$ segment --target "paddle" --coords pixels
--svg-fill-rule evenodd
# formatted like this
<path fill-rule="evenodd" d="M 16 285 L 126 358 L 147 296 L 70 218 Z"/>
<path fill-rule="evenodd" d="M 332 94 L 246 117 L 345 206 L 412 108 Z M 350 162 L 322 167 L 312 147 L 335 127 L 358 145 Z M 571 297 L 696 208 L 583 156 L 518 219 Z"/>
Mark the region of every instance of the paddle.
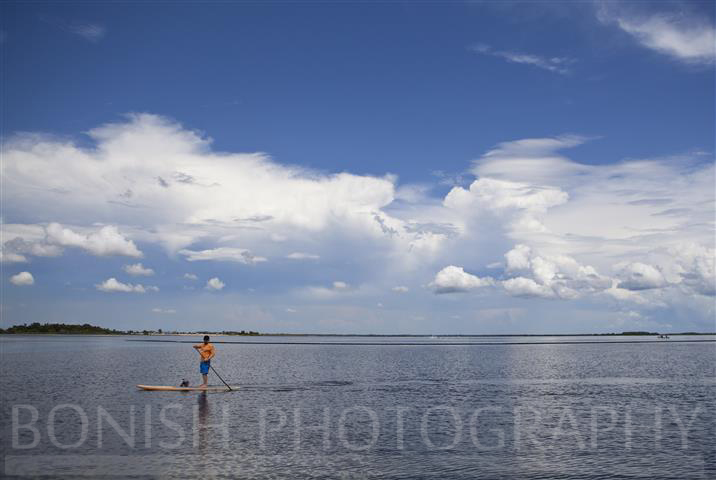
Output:
<path fill-rule="evenodd" d="M 231 392 L 232 390 L 232 389 L 227 382 L 226 383 L 223 379 L 213 367 L 214 366 L 209 365 L 211 369 L 228 388 Z"/>

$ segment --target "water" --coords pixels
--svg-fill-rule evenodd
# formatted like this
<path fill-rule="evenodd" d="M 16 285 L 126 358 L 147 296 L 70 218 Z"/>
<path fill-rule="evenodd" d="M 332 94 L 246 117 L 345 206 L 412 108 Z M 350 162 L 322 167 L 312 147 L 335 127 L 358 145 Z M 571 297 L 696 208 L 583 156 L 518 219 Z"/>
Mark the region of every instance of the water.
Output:
<path fill-rule="evenodd" d="M 716 338 L 686 337 L 651 343 L 654 337 L 223 337 L 215 340 L 246 341 L 242 344 L 217 344 L 216 369 L 228 382 L 242 386 L 236 393 L 143 392 L 135 384 L 178 385 L 182 378 L 199 383 L 197 355 L 186 343 L 137 342 L 138 337 L 45 336 L 1 336 L 0 343 L 2 362 L 2 473 L 7 474 L 75 478 L 80 475 L 141 478 L 198 476 L 227 478 L 716 478 Z M 190 337 L 158 337 L 162 340 L 194 340 Z M 707 342 L 682 342 L 678 340 L 711 340 Z M 493 343 L 461 346 L 455 343 Z M 221 384 L 212 374 L 211 384 Z"/>

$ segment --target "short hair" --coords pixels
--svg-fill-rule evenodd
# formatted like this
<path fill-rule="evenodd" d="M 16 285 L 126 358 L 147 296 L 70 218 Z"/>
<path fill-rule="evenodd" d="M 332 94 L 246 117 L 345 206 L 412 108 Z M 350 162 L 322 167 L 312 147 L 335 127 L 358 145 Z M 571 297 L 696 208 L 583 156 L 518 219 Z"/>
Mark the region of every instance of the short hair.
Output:
<path fill-rule="evenodd" d="M 203 341 L 205 342 L 209 342 L 210 338 L 208 335 L 206 335 L 203 337 Z"/>

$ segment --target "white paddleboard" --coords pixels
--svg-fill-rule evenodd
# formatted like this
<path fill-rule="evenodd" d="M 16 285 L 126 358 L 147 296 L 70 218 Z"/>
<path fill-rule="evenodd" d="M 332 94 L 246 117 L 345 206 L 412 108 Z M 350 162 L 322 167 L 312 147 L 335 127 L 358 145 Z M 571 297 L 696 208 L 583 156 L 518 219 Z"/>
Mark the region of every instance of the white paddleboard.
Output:
<path fill-rule="evenodd" d="M 137 388 L 148 391 L 209 391 L 213 392 L 222 391 L 229 391 L 229 388 L 226 386 L 209 386 L 205 388 L 195 387 L 185 387 L 163 386 L 137 385 Z M 238 386 L 231 386 L 231 391 L 235 390 L 239 388 Z"/>

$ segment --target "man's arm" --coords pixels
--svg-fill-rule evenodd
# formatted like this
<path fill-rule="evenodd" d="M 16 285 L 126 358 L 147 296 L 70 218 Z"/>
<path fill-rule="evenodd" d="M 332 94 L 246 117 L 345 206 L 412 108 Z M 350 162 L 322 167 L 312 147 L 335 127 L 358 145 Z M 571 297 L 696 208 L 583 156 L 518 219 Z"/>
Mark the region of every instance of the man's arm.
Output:
<path fill-rule="evenodd" d="M 211 360 L 215 355 L 216 350 L 215 349 L 212 344 L 211 352 L 210 353 L 210 357 L 209 355 L 208 360 Z"/>

